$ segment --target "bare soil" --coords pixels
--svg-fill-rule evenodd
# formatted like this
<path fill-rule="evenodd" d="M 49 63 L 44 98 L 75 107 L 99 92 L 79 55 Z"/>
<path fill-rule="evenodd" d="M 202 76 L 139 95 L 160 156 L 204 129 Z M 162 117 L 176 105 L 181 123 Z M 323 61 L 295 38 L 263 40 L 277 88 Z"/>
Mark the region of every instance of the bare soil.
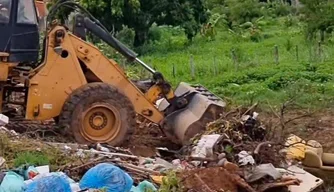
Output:
<path fill-rule="evenodd" d="M 165 147 L 169 149 L 173 149 L 175 150 L 180 148 L 181 147 L 176 144 L 171 142 L 164 134 L 158 125 L 149 122 L 139 118 L 137 121 L 137 127 L 129 142 L 129 143 L 124 144 L 124 147 L 129 148 L 131 152 L 135 155 L 146 157 L 151 157 L 156 156 L 156 148 L 161 147 Z"/>
<path fill-rule="evenodd" d="M 209 187 L 211 189 L 209 190 L 219 191 L 224 190 L 222 191 L 237 192 L 238 190 L 238 186 L 235 180 L 231 174 L 227 171 L 224 169 L 220 167 L 211 167 L 213 168 L 209 168 L 197 169 L 183 172 L 181 176 L 181 181 L 183 185 L 185 191 L 191 190 L 196 191 L 205 191 L 205 188 Z M 203 186 L 206 185 L 208 186 Z"/>
<path fill-rule="evenodd" d="M 296 119 L 285 125 L 285 128 L 283 138 L 289 134 L 294 134 L 306 140 L 316 140 L 323 145 L 324 151 L 329 152 L 334 152 L 334 110 L 325 110 L 319 111 L 312 113 L 308 116 L 302 117 L 306 114 L 304 111 L 296 110 L 288 111 L 284 116 L 284 120 L 288 121 L 292 119 Z M 279 124 L 280 119 L 273 114 L 260 114 L 261 118 L 269 126 L 267 127 L 272 127 Z M 280 133 L 281 126 L 278 126 L 276 131 L 272 138 L 276 139 L 283 136 Z"/>

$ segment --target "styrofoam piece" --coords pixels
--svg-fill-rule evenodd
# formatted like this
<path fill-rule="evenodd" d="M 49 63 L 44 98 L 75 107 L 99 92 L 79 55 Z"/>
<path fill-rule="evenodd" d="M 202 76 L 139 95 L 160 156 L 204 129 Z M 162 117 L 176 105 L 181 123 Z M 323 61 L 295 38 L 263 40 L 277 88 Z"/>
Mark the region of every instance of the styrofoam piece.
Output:
<path fill-rule="evenodd" d="M 6 115 L 0 114 L 0 126 L 4 126 L 8 124 L 9 123 L 9 119 Z"/>
<path fill-rule="evenodd" d="M 286 176 L 296 178 L 302 181 L 300 185 L 298 186 L 295 185 L 289 186 L 289 191 L 292 192 L 311 192 L 313 191 L 324 183 L 325 182 L 321 179 L 315 176 L 296 166 L 290 166 L 287 170 L 276 168 L 281 172 L 282 172 L 284 176 Z"/>
<path fill-rule="evenodd" d="M 215 134 L 211 135 L 203 135 L 196 146 L 192 149 L 191 157 L 210 157 L 213 153 L 213 149 L 214 147 L 220 139 L 221 137 L 222 136 L 218 134 Z M 191 162 L 195 165 L 199 165 L 201 163 L 198 161 L 193 161 Z"/>
<path fill-rule="evenodd" d="M 36 168 L 39 173 L 39 174 L 43 174 L 50 173 L 50 169 L 49 165 L 44 165 L 46 166 L 42 166 L 36 167 Z"/>

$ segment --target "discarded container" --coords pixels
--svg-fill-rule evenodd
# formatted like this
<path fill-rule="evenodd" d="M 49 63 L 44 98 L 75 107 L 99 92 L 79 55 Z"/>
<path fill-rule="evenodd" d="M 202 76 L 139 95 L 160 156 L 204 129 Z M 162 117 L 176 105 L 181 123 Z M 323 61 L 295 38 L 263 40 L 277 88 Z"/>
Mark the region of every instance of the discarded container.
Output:
<path fill-rule="evenodd" d="M 104 189 L 108 192 L 129 192 L 131 189 L 133 185 L 133 179 L 125 172 L 118 167 L 113 165 L 114 164 L 106 163 L 102 163 L 100 164 L 99 164 L 87 171 L 81 180 L 79 184 L 81 189 Z"/>
<path fill-rule="evenodd" d="M 24 192 L 49 192 L 51 191 L 72 192 L 70 184 L 67 178 L 63 175 L 49 175 L 51 176 L 44 177 L 37 179 L 30 183 L 26 186 Z"/>
<path fill-rule="evenodd" d="M 290 135 L 289 139 L 288 137 L 285 144 L 287 147 L 288 145 L 286 157 L 289 160 L 295 159 L 296 160 L 301 160 L 305 158 L 305 152 L 306 148 L 305 141 L 302 140 L 302 139 L 295 135 Z"/>
<path fill-rule="evenodd" d="M 5 177 L 4 177 L 0 186 L 0 192 L 22 192 L 24 188 L 24 178 L 18 174 L 14 172 L 10 171 L 6 173 Z"/>

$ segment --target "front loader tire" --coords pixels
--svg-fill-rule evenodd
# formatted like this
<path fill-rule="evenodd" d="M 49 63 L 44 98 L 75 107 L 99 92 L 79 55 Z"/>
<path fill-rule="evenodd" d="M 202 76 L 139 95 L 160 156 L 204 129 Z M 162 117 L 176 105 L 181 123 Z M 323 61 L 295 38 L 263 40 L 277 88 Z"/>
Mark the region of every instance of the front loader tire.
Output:
<path fill-rule="evenodd" d="M 107 143 L 113 146 L 119 146 L 123 143 L 128 140 L 134 131 L 136 124 L 134 107 L 129 99 L 112 86 L 104 83 L 90 83 L 79 88 L 72 93 L 66 101 L 63 107 L 62 112 L 59 118 L 59 124 L 65 133 L 74 137 L 78 143 L 86 144 L 97 143 Z"/>

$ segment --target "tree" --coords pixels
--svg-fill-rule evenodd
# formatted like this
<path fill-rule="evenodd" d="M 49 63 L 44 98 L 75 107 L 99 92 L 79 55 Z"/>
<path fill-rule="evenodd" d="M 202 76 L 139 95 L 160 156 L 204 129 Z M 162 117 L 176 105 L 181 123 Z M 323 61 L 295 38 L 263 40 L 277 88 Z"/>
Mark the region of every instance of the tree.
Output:
<path fill-rule="evenodd" d="M 301 0 L 301 1 L 304 6 L 303 10 L 302 11 L 305 16 L 305 20 L 307 23 L 307 36 L 309 39 L 314 37 L 315 34 L 320 31 L 321 36 L 321 40 L 324 41 L 325 37 L 325 32 L 331 33 L 333 29 L 334 25 L 334 19 L 333 21 L 334 15 L 334 3 L 333 1 L 325 0 Z"/>
<path fill-rule="evenodd" d="M 135 35 L 134 46 L 137 47 L 143 45 L 148 39 L 149 30 L 153 23 L 157 23 L 159 25 L 164 25 L 181 26 L 184 30 L 189 40 L 191 40 L 198 32 L 200 30 L 201 24 L 206 22 L 208 18 L 207 10 L 204 4 L 203 0 L 80 0 L 80 3 L 84 6 L 111 31 L 113 30 L 117 31 L 121 30 L 123 25 L 127 26 L 135 31 Z"/>

